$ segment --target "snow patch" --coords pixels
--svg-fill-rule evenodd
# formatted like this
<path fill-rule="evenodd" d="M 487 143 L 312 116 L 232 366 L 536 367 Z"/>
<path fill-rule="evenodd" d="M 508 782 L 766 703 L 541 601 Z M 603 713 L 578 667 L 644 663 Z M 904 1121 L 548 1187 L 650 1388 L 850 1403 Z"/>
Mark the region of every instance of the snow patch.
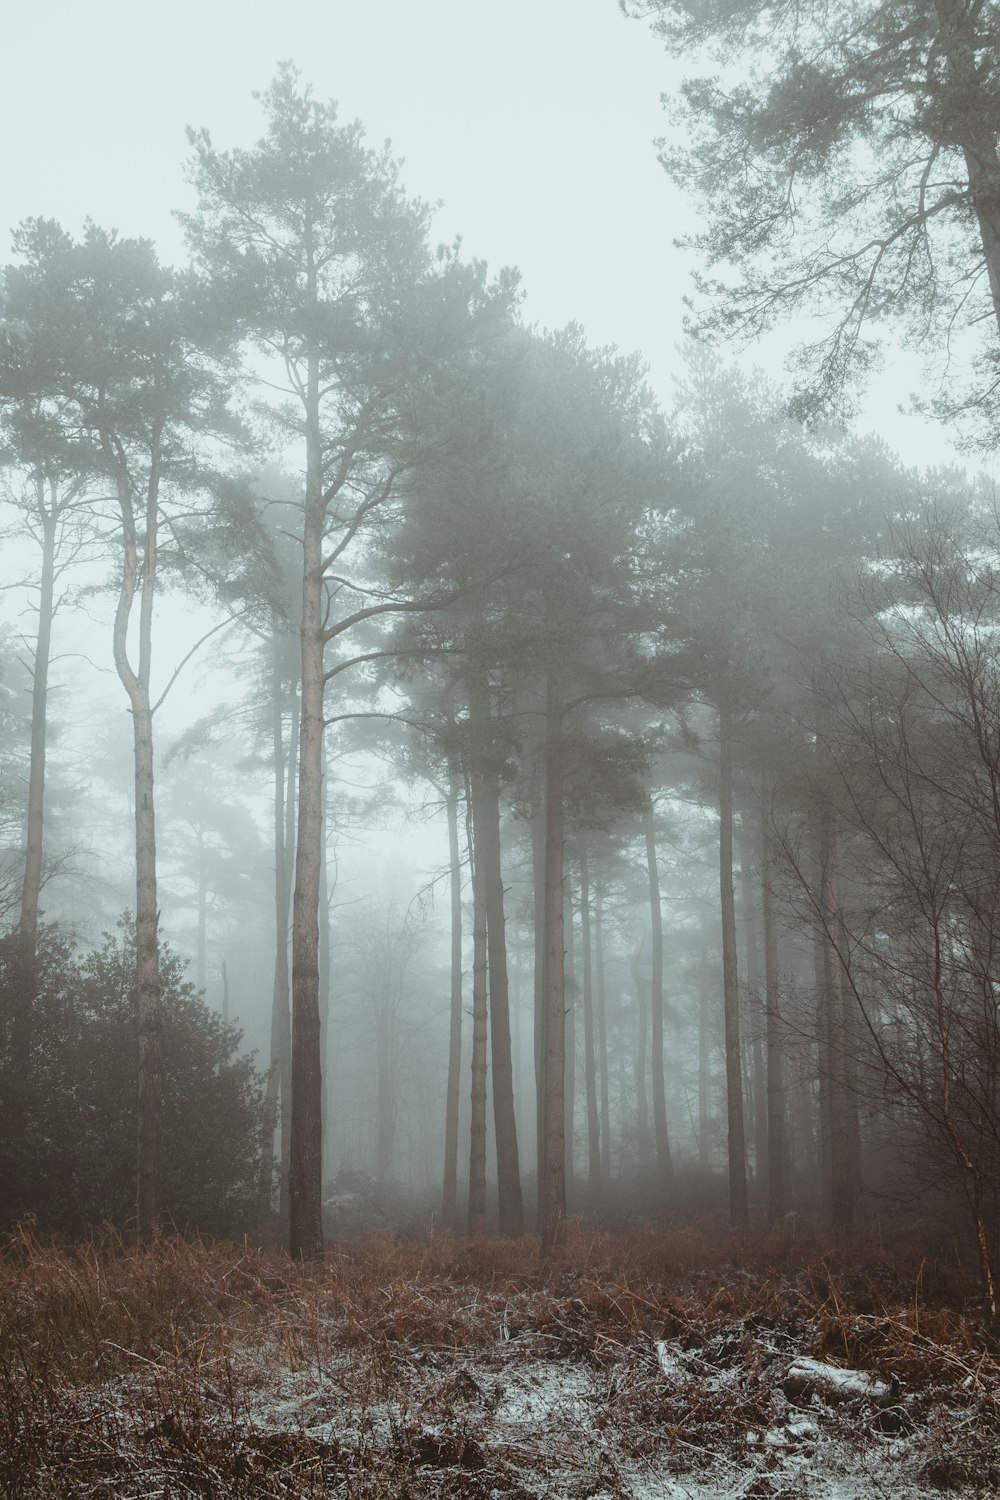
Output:
<path fill-rule="evenodd" d="M 669 1343 L 663 1340 L 656 1340 L 654 1345 L 660 1372 L 669 1380 L 674 1383 L 680 1383 L 689 1378 L 689 1372 L 677 1353 L 670 1347 Z"/>
<path fill-rule="evenodd" d="M 791 1399 L 801 1401 L 815 1396 L 832 1403 L 865 1399 L 880 1402 L 893 1398 L 893 1387 L 863 1371 L 835 1366 L 804 1356 L 799 1356 L 789 1365 L 782 1383 L 785 1394 Z"/>

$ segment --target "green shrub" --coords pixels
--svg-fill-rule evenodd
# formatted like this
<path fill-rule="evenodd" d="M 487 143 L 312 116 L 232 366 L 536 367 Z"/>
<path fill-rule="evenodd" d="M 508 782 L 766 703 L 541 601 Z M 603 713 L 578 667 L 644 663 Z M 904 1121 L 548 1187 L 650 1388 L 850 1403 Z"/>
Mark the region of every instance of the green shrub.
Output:
<path fill-rule="evenodd" d="M 11 1024 L 17 992 L 26 981 L 16 936 L 0 939 L 0 1218 L 8 1225 L 30 1215 L 40 1232 L 76 1236 L 107 1223 L 126 1231 L 134 1216 L 138 1037 L 135 951 L 131 925 L 126 917 L 95 951 L 77 955 L 64 937 L 51 930 L 43 934 L 35 966 L 30 1078 L 16 1077 L 11 1050 Z M 164 946 L 161 950 L 163 1105 L 163 1203 L 165 1222 L 179 1231 L 231 1237 L 254 1228 L 258 1214 L 258 1162 L 264 1115 L 263 1079 L 249 1056 L 239 1054 L 241 1031 L 212 1012 L 183 976 L 182 962 Z"/>

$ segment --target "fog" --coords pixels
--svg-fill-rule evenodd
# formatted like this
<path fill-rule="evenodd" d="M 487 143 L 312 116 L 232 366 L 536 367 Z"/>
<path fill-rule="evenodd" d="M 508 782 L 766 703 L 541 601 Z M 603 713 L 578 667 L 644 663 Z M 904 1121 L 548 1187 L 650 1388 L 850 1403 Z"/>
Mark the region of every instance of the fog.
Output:
<path fill-rule="evenodd" d="M 996 979 L 998 813 L 994 346 L 1000 309 L 988 216 L 957 147 L 915 114 L 910 133 L 931 145 L 906 264 L 885 270 L 911 219 L 843 245 L 870 210 L 851 194 L 854 172 L 891 220 L 907 180 L 881 177 L 871 120 L 781 111 L 777 84 L 739 167 L 728 114 L 681 84 L 707 60 L 708 33 L 683 58 L 609 0 L 559 0 L 473 15 L 462 3 L 177 7 L 160 23 L 105 0 L 20 12 L 8 21 L 5 200 L 13 240 L 0 303 L 3 571 L 0 601 L 0 877 L 5 1229 L 28 1213 L 52 1234 L 81 1235 L 105 1221 L 147 1240 L 163 1227 L 256 1239 L 307 1258 L 363 1228 L 537 1235 L 546 1254 L 563 1244 L 566 1224 L 710 1223 L 744 1233 L 804 1222 L 840 1240 L 889 1221 L 939 1248 L 955 1225 L 989 1303 L 997 1266 Z M 703 339 L 685 333 L 685 298 L 706 321 Z M 790 258 L 798 234 L 815 236 L 804 269 Z M 933 186 L 942 153 L 961 187 Z"/>

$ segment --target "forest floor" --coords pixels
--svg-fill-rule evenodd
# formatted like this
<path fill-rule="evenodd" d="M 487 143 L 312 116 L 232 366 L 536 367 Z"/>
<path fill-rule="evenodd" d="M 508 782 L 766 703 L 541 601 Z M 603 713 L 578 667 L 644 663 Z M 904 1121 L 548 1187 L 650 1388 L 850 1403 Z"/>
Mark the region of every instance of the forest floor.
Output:
<path fill-rule="evenodd" d="M 57 1251 L 20 1236 L 0 1254 L 0 1496 L 12 1500 L 60 1496 L 128 1500 L 191 1497 L 352 1497 L 611 1500 L 717 1500 L 921 1500 L 925 1495 L 1000 1495 L 1000 1354 L 981 1329 L 971 1287 L 957 1271 L 873 1255 L 871 1244 L 828 1256 L 806 1256 L 794 1246 L 750 1245 L 675 1230 L 586 1235 L 576 1228 L 559 1263 L 540 1264 L 536 1245 L 432 1238 L 416 1243 L 379 1236 L 333 1249 L 322 1264 L 304 1267 L 254 1250 L 169 1243 L 149 1252 L 86 1245 Z"/>

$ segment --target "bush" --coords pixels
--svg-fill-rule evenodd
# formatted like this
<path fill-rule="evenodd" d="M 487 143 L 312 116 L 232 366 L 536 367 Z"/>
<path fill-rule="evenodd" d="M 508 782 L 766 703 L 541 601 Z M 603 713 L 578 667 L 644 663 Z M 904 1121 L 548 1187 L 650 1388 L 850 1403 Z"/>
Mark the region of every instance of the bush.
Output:
<path fill-rule="evenodd" d="M 42 936 L 35 966 L 30 1081 L 14 1075 L 10 1041 L 15 999 L 26 979 L 16 937 L 0 939 L 0 1215 L 8 1226 L 30 1214 L 41 1232 L 75 1236 L 106 1223 L 125 1231 L 134 1218 L 138 1036 L 135 950 L 131 923 L 125 918 L 96 951 L 77 956 L 66 939 L 51 929 Z M 238 1052 L 243 1033 L 211 1012 L 183 975 L 182 962 L 163 945 L 161 949 L 163 1102 L 163 1205 L 165 1218 L 179 1231 L 197 1231 L 210 1236 L 233 1236 L 253 1228 L 259 1215 L 257 1182 L 265 1109 L 262 1078 L 251 1058 Z"/>

